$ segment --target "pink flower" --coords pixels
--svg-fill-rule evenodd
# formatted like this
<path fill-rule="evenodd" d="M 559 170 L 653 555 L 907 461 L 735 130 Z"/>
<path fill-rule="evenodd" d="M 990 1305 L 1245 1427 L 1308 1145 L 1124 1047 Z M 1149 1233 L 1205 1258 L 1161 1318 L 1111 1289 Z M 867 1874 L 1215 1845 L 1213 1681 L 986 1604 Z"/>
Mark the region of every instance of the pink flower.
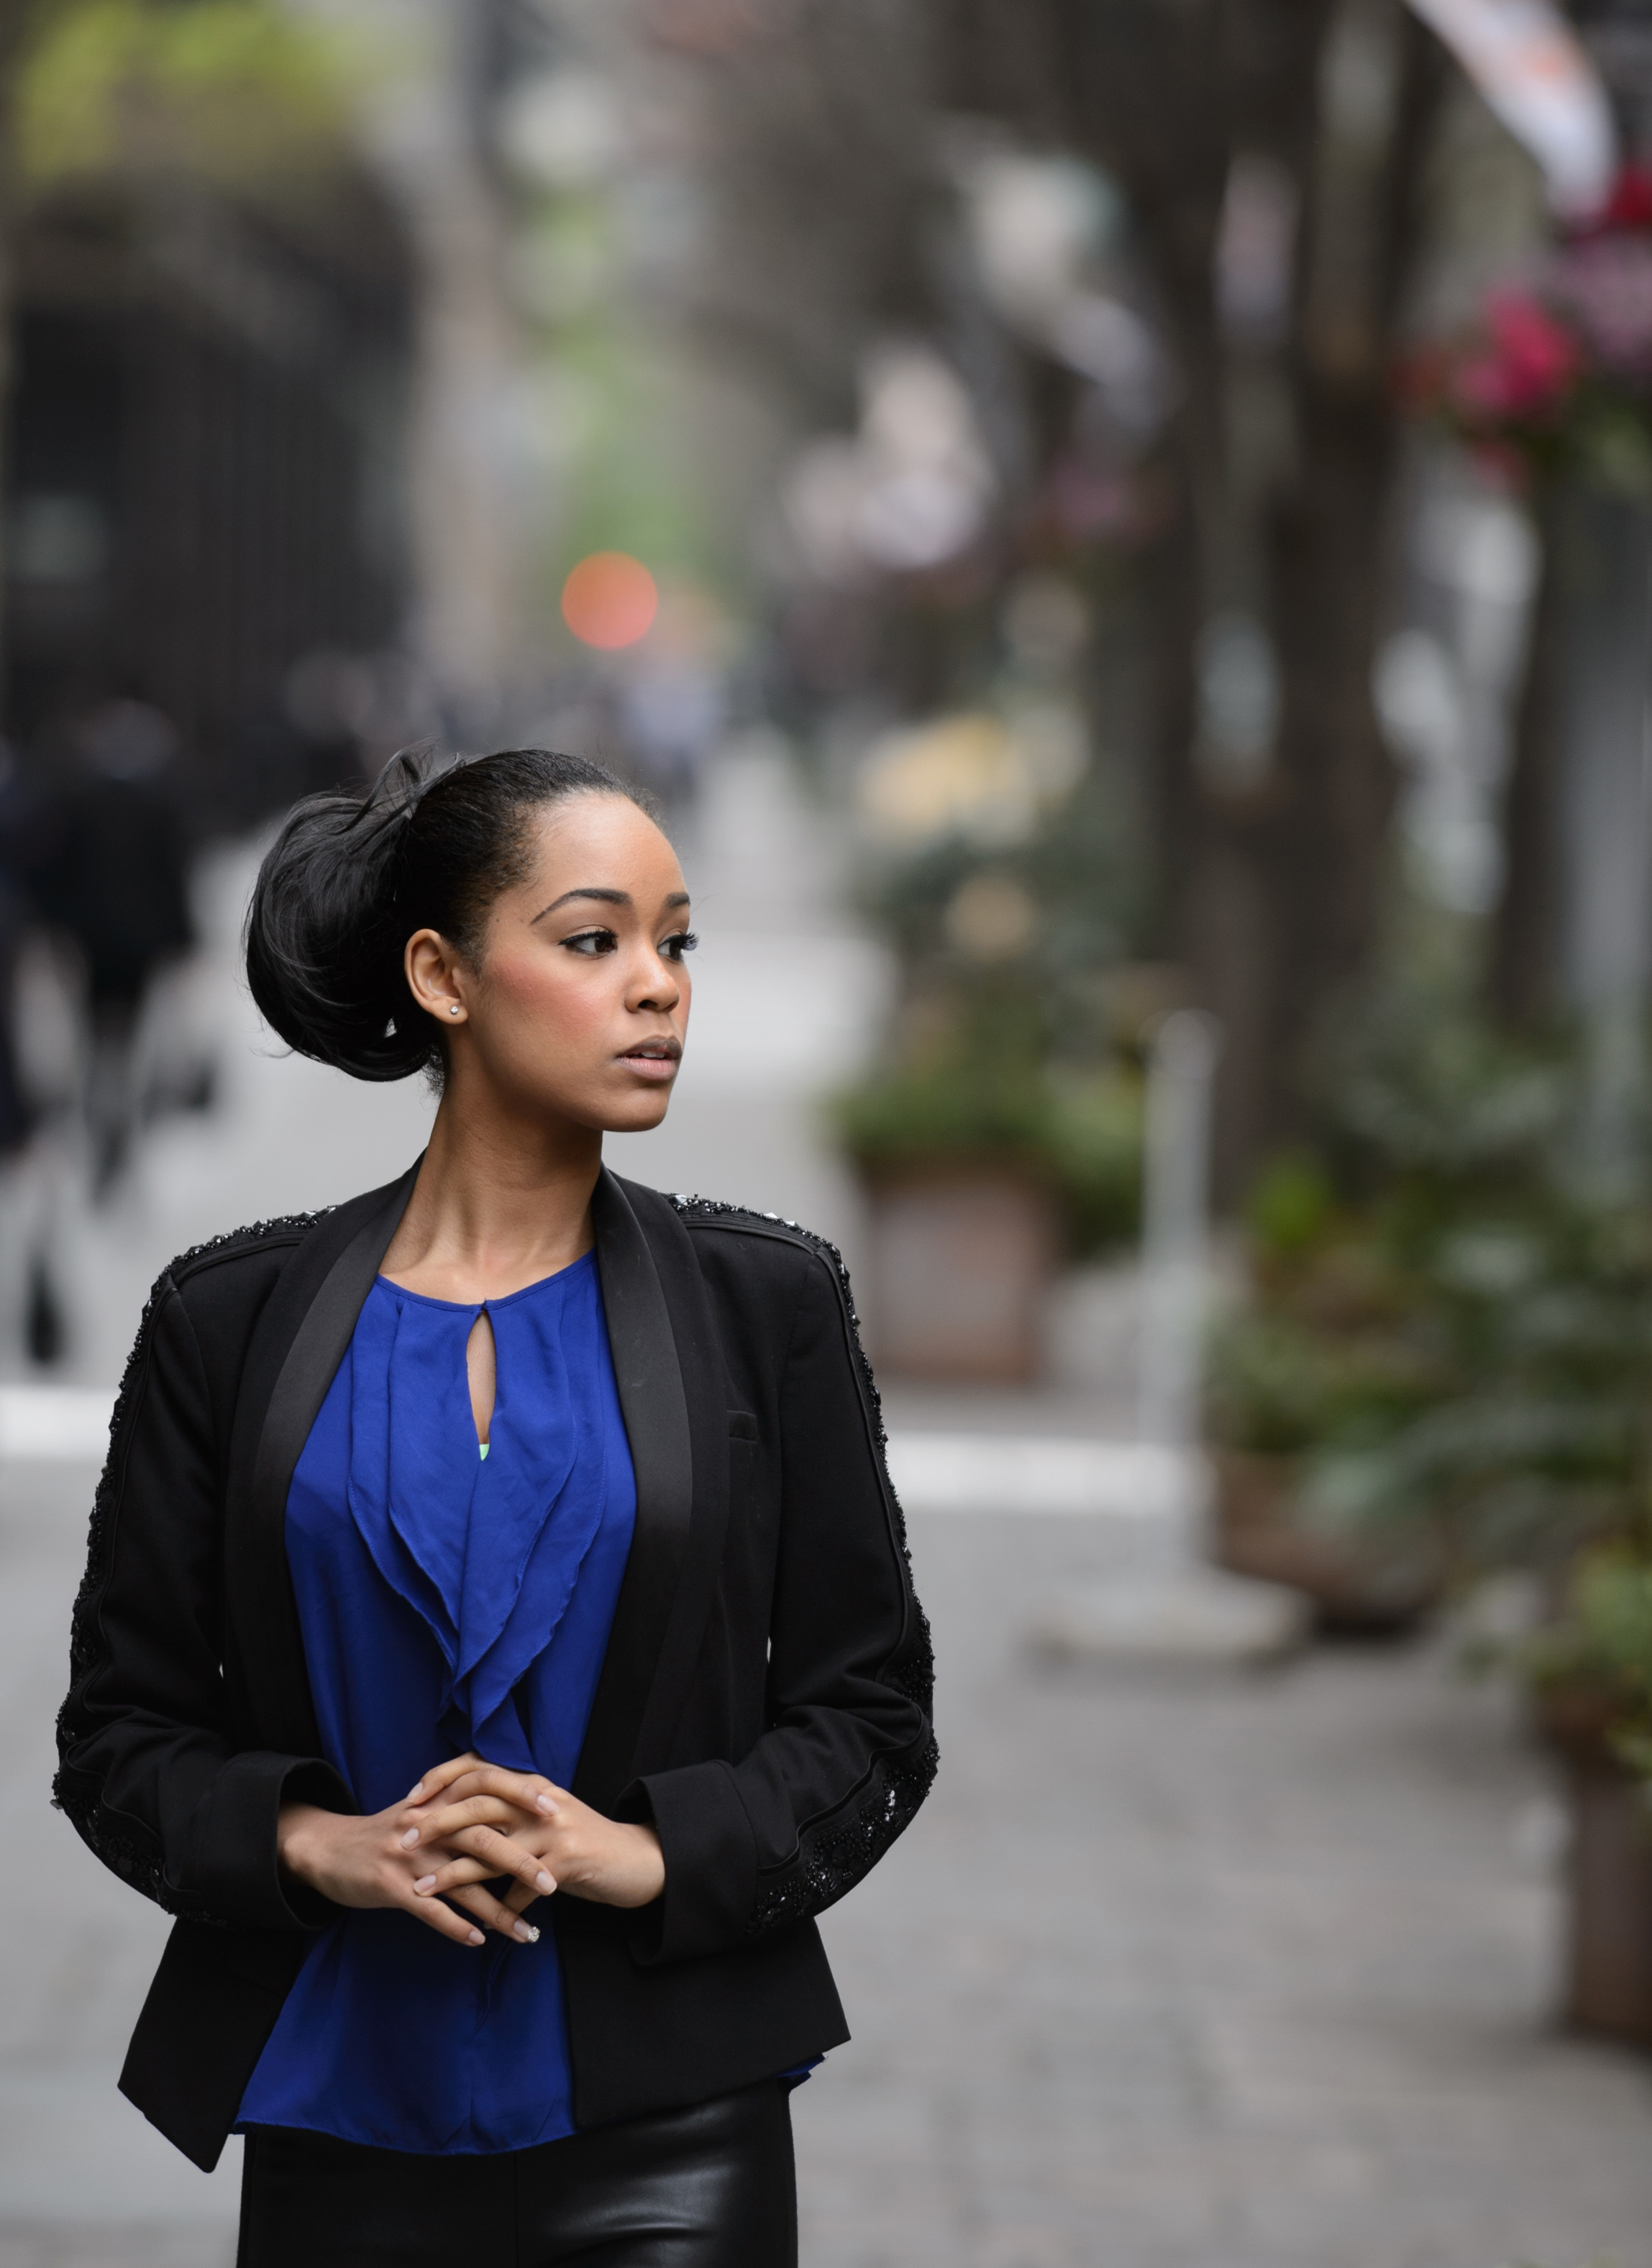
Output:
<path fill-rule="evenodd" d="M 1492 295 L 1485 309 L 1486 347 L 1457 367 L 1452 389 L 1459 409 L 1478 421 L 1533 423 L 1552 416 L 1580 376 L 1582 358 L 1576 339 L 1535 299 L 1524 294 L 1507 291 Z"/>

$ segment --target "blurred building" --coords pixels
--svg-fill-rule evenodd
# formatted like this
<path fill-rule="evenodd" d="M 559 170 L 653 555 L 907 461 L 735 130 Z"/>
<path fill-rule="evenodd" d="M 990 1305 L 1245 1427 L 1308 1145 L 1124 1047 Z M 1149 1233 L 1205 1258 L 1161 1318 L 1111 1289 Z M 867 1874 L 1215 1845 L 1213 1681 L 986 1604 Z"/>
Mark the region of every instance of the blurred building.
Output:
<path fill-rule="evenodd" d="M 308 193 L 262 209 L 197 180 L 77 182 L 30 202 L 15 244 L 14 354 L 6 448 L 4 728 L 20 747 L 50 747 L 77 717 L 109 697 L 148 702 L 177 726 L 192 801 L 231 823 L 284 800 L 294 785 L 269 719 L 292 665 L 318 648 L 380 646 L 396 632 L 405 609 L 400 460 L 412 288 L 401 233 L 383 202 L 360 176 L 336 167 Z"/>

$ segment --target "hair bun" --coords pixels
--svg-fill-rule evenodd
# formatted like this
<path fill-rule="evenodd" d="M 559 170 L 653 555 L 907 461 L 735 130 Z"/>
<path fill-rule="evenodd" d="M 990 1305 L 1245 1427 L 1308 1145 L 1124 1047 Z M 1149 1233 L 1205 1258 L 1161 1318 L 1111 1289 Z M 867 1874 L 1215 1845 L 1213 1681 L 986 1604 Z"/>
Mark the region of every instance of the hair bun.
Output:
<path fill-rule="evenodd" d="M 531 871 L 530 811 L 579 793 L 619 794 L 649 811 L 645 798 L 595 763 L 541 749 L 510 750 L 476 758 L 441 759 L 428 748 L 398 753 L 365 795 L 339 792 L 313 796 L 295 806 L 261 866 L 247 913 L 244 939 L 246 967 L 253 998 L 273 1029 L 297 1052 L 369 1081 L 394 1081 L 443 1060 L 435 1020 L 417 1006 L 408 987 L 402 962 L 407 939 L 420 928 L 431 927 L 469 957 L 479 952 L 488 905 Z"/>
<path fill-rule="evenodd" d="M 309 797 L 294 807 L 262 865 L 248 910 L 245 936 L 246 966 L 253 998 L 271 1027 L 295 1051 L 369 1080 L 389 1082 L 417 1071 L 429 1057 L 428 1020 L 416 1008 L 405 984 L 395 914 L 408 828 L 436 771 L 428 754 L 403 751 L 365 796 L 339 792 Z"/>

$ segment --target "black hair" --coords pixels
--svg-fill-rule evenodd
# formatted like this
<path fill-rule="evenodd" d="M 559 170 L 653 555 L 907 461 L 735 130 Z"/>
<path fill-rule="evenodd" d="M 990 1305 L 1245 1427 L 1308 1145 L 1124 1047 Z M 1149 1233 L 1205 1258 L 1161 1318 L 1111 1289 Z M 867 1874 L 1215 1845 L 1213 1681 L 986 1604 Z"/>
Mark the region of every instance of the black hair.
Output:
<path fill-rule="evenodd" d="M 247 912 L 244 940 L 247 973 L 254 999 L 272 1028 L 296 1051 L 365 1079 L 388 1082 L 442 1064 L 441 1043 L 436 1020 L 417 1005 L 406 981 L 402 957 L 407 939 L 421 927 L 434 929 L 473 964 L 478 959 L 488 909 L 500 893 L 525 879 L 532 865 L 531 814 L 539 807 L 587 792 L 623 797 L 653 817 L 648 800 L 631 785 L 586 759 L 529 747 L 443 762 L 425 749 L 395 755 L 365 795 L 339 792 L 310 796 L 293 808 L 261 867 Z"/>

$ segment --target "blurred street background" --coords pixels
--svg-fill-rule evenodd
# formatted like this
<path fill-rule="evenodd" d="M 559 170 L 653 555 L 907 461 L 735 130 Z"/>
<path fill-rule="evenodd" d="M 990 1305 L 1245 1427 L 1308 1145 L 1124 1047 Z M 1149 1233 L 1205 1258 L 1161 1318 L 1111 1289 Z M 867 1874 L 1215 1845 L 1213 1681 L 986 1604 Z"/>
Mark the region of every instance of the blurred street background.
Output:
<path fill-rule="evenodd" d="M 45 1801 L 72 1597 L 110 1404 L 150 1283 L 174 1254 L 246 1221 L 333 1204 L 404 1169 L 435 1107 L 423 1086 L 363 1086 L 281 1052 L 238 973 L 239 927 L 262 849 L 297 797 L 369 780 L 396 747 L 546 745 L 595 755 L 650 787 L 681 850 L 702 941 L 686 1069 L 665 1129 L 610 1145 L 622 1173 L 796 1218 L 843 1247 L 865 1321 L 938 1653 L 943 1777 L 910 1835 L 825 1926 L 856 2036 L 795 2098 L 808 2268 L 1652 2268 L 1652 5 L 1639 0 L 0 0 L 0 1771 L 15 1859 L 0 1878 L 0 2268 L 229 2268 L 238 2165 L 200 2176 L 113 2088 L 166 1920 L 98 1868 Z"/>

